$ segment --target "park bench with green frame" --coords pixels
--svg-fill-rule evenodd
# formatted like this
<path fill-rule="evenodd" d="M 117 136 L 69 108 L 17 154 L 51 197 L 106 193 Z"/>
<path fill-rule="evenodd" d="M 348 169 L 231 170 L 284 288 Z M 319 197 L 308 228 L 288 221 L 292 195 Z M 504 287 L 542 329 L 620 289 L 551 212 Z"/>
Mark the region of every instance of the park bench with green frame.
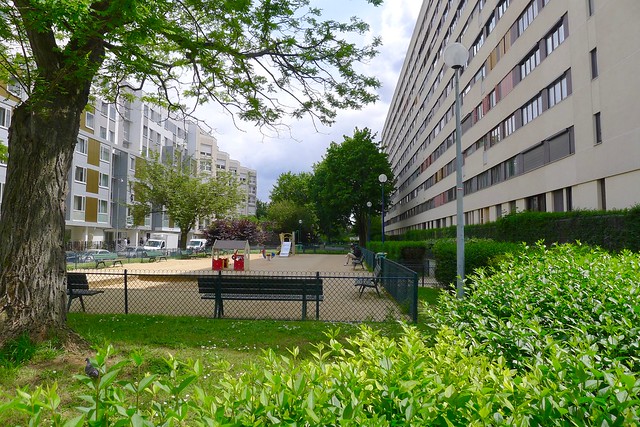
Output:
<path fill-rule="evenodd" d="M 149 262 L 159 261 L 163 260 L 167 261 L 167 256 L 165 252 L 157 250 L 149 250 L 151 251 L 146 251 L 146 253 L 145 257 L 149 258 Z"/>
<path fill-rule="evenodd" d="M 220 272 L 217 276 L 198 277 L 198 285 L 201 299 L 214 299 L 214 317 L 219 318 L 224 316 L 223 300 L 251 300 L 274 301 L 302 301 L 302 321 L 307 318 L 307 302 L 316 303 L 315 318 L 319 320 L 319 309 L 320 303 L 323 299 L 323 290 L 322 279 L 317 275 L 313 277 L 279 276 L 266 276 L 244 275 L 224 274 Z"/>
<path fill-rule="evenodd" d="M 116 253 L 109 253 L 107 254 L 98 254 L 92 255 L 93 259 L 95 262 L 95 268 L 97 269 L 101 264 L 103 267 L 107 267 L 107 262 L 111 262 L 113 267 L 117 264 L 123 267 L 122 259 L 120 259 Z"/>

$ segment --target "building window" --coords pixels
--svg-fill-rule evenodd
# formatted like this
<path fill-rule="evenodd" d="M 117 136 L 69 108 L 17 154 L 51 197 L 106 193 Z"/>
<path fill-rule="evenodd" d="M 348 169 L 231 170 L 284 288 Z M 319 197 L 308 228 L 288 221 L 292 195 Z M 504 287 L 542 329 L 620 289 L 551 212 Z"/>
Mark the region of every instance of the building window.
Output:
<path fill-rule="evenodd" d="M 496 11 L 497 9 L 497 13 L 499 19 L 500 18 L 503 16 L 507 9 L 510 3 L 510 0 L 502 0 L 497 6 Z"/>
<path fill-rule="evenodd" d="M 591 71 L 591 75 L 592 79 L 595 79 L 598 75 L 597 51 L 597 48 L 592 49 L 590 52 Z"/>
<path fill-rule="evenodd" d="M 498 126 L 491 130 L 490 134 L 489 143 L 490 147 L 495 145 L 501 141 L 501 131 L 500 126 Z"/>
<path fill-rule="evenodd" d="M 100 138 L 105 139 L 106 141 L 107 137 L 107 129 L 104 127 L 100 126 L 99 133 Z"/>
<path fill-rule="evenodd" d="M 550 108 L 566 98 L 568 95 L 567 76 L 565 75 L 562 77 L 548 88 L 548 107 Z"/>
<path fill-rule="evenodd" d="M 135 157 L 131 156 L 129 160 L 129 169 L 133 171 L 135 171 L 135 165 L 136 167 L 135 160 L 136 160 Z"/>
<path fill-rule="evenodd" d="M 520 65 L 521 80 L 533 71 L 540 63 L 540 52 L 538 48 L 534 49 Z"/>
<path fill-rule="evenodd" d="M 86 112 L 85 120 L 85 124 L 87 128 L 92 129 L 94 129 L 94 114 L 90 112 Z"/>
<path fill-rule="evenodd" d="M 553 200 L 553 212 L 564 212 L 564 196 L 563 191 L 561 188 L 560 190 L 556 190 L 552 192 Z"/>
<path fill-rule="evenodd" d="M 546 37 L 546 46 L 547 50 L 546 54 L 548 55 L 552 53 L 560 44 L 562 44 L 565 39 L 565 31 L 564 18 L 554 30 Z"/>
<path fill-rule="evenodd" d="M 74 196 L 73 208 L 75 211 L 79 211 L 84 212 L 85 210 L 85 198 L 81 196 Z"/>
<path fill-rule="evenodd" d="M 10 126 L 11 110 L 8 109 L 1 106 L 0 107 L 0 127 L 8 128 Z"/>
<path fill-rule="evenodd" d="M 75 168 L 74 177 L 74 181 L 82 183 L 86 183 L 86 169 L 78 166 Z"/>
<path fill-rule="evenodd" d="M 102 101 L 101 106 L 101 112 L 104 116 L 108 116 L 109 106 L 108 102 Z"/>
<path fill-rule="evenodd" d="M 521 108 L 522 116 L 522 124 L 524 125 L 528 123 L 533 120 L 541 114 L 542 110 L 542 98 L 539 94 L 538 96 Z"/>
<path fill-rule="evenodd" d="M 110 162 L 110 150 L 108 146 L 103 144 L 101 144 L 100 149 L 100 160 L 104 162 Z"/>
<path fill-rule="evenodd" d="M 86 139 L 79 137 L 77 139 L 76 148 L 76 152 L 80 153 L 87 154 L 87 150 L 88 144 Z"/>
<path fill-rule="evenodd" d="M 533 196 L 526 199 L 526 204 L 527 210 L 532 211 L 546 212 L 546 199 L 545 194 L 538 194 L 540 195 Z"/>
<path fill-rule="evenodd" d="M 511 114 L 503 123 L 504 123 L 504 137 L 506 137 L 513 133 L 516 129 L 516 127 L 515 114 Z"/>
<path fill-rule="evenodd" d="M 109 186 L 109 176 L 108 174 L 100 173 L 99 176 L 99 186 L 104 188 L 108 188 Z"/>
<path fill-rule="evenodd" d="M 518 20 L 518 35 L 521 36 L 538 14 L 538 0 L 532 0 L 530 4 L 527 7 Z"/>
<path fill-rule="evenodd" d="M 601 113 L 599 112 L 595 114 L 594 115 L 595 136 L 596 144 L 598 144 L 602 143 L 602 138 L 601 117 Z"/>
<path fill-rule="evenodd" d="M 109 130 L 108 136 L 108 140 L 113 143 L 115 140 L 115 132 L 113 130 Z"/>
<path fill-rule="evenodd" d="M 108 202 L 105 200 L 99 200 L 98 203 L 98 213 L 97 222 L 102 223 L 107 223 L 108 221 Z"/>

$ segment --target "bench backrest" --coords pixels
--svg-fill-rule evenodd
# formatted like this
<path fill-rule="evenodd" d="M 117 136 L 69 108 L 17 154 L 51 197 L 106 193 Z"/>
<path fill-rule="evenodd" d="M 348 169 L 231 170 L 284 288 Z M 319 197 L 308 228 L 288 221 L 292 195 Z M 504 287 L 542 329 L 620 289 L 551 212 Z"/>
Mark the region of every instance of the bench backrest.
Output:
<path fill-rule="evenodd" d="M 381 266 L 381 262 L 377 262 L 374 268 L 374 272 L 373 270 L 374 276 L 373 280 L 378 281 L 381 277 L 382 270 Z"/>
<path fill-rule="evenodd" d="M 93 255 L 94 260 L 97 261 L 106 260 L 115 259 L 119 256 L 115 253 L 110 253 L 108 254 L 97 254 Z"/>
<path fill-rule="evenodd" d="M 323 296 L 323 288 L 321 279 L 310 277 L 289 277 L 267 276 L 241 276 L 221 275 L 223 276 L 205 277 L 199 277 L 198 281 L 199 293 L 228 293 L 254 295 L 266 294 L 273 295 L 298 295 Z"/>
<path fill-rule="evenodd" d="M 69 272 L 71 273 L 67 273 L 67 290 L 82 289 L 88 290 L 89 286 L 87 277 L 85 273 L 75 273 Z"/>

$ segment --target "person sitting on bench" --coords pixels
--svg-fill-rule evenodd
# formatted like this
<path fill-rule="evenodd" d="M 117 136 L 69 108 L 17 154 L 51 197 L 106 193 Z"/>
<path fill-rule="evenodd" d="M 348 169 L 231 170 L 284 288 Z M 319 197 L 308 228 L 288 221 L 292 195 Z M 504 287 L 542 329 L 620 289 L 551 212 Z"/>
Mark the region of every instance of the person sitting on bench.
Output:
<path fill-rule="evenodd" d="M 349 264 L 352 260 L 353 261 L 360 259 L 362 255 L 362 251 L 358 245 L 354 243 L 351 247 L 351 252 L 347 253 L 346 256 L 345 266 Z"/>

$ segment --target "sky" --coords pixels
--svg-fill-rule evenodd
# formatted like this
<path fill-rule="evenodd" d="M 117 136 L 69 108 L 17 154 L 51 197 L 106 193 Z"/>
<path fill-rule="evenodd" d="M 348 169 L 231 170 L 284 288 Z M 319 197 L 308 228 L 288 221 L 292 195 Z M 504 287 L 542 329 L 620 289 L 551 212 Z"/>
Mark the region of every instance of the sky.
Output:
<path fill-rule="evenodd" d="M 360 128 L 369 127 L 380 138 L 387 113 L 423 0 L 386 0 L 381 6 L 375 7 L 363 0 L 318 0 L 314 4 L 321 8 L 328 18 L 344 21 L 356 15 L 370 25 L 369 39 L 378 36 L 383 40 L 377 56 L 367 64 L 360 67 L 359 71 L 376 76 L 383 84 L 378 90 L 379 100 L 374 104 L 369 105 L 360 110 L 339 111 L 332 127 L 324 127 L 307 117 L 298 120 L 290 119 L 285 122 L 290 129 L 277 135 L 263 135 L 249 123 L 238 122 L 239 129 L 235 127 L 230 117 L 221 112 L 219 107 L 212 106 L 199 107 L 196 113 L 212 129 L 220 150 L 229 153 L 232 159 L 238 160 L 243 166 L 257 170 L 258 200 L 268 201 L 271 190 L 280 175 L 287 172 L 311 172 L 314 164 L 320 162 L 331 142 L 341 142 L 344 135 L 351 136 L 356 127 Z"/>

